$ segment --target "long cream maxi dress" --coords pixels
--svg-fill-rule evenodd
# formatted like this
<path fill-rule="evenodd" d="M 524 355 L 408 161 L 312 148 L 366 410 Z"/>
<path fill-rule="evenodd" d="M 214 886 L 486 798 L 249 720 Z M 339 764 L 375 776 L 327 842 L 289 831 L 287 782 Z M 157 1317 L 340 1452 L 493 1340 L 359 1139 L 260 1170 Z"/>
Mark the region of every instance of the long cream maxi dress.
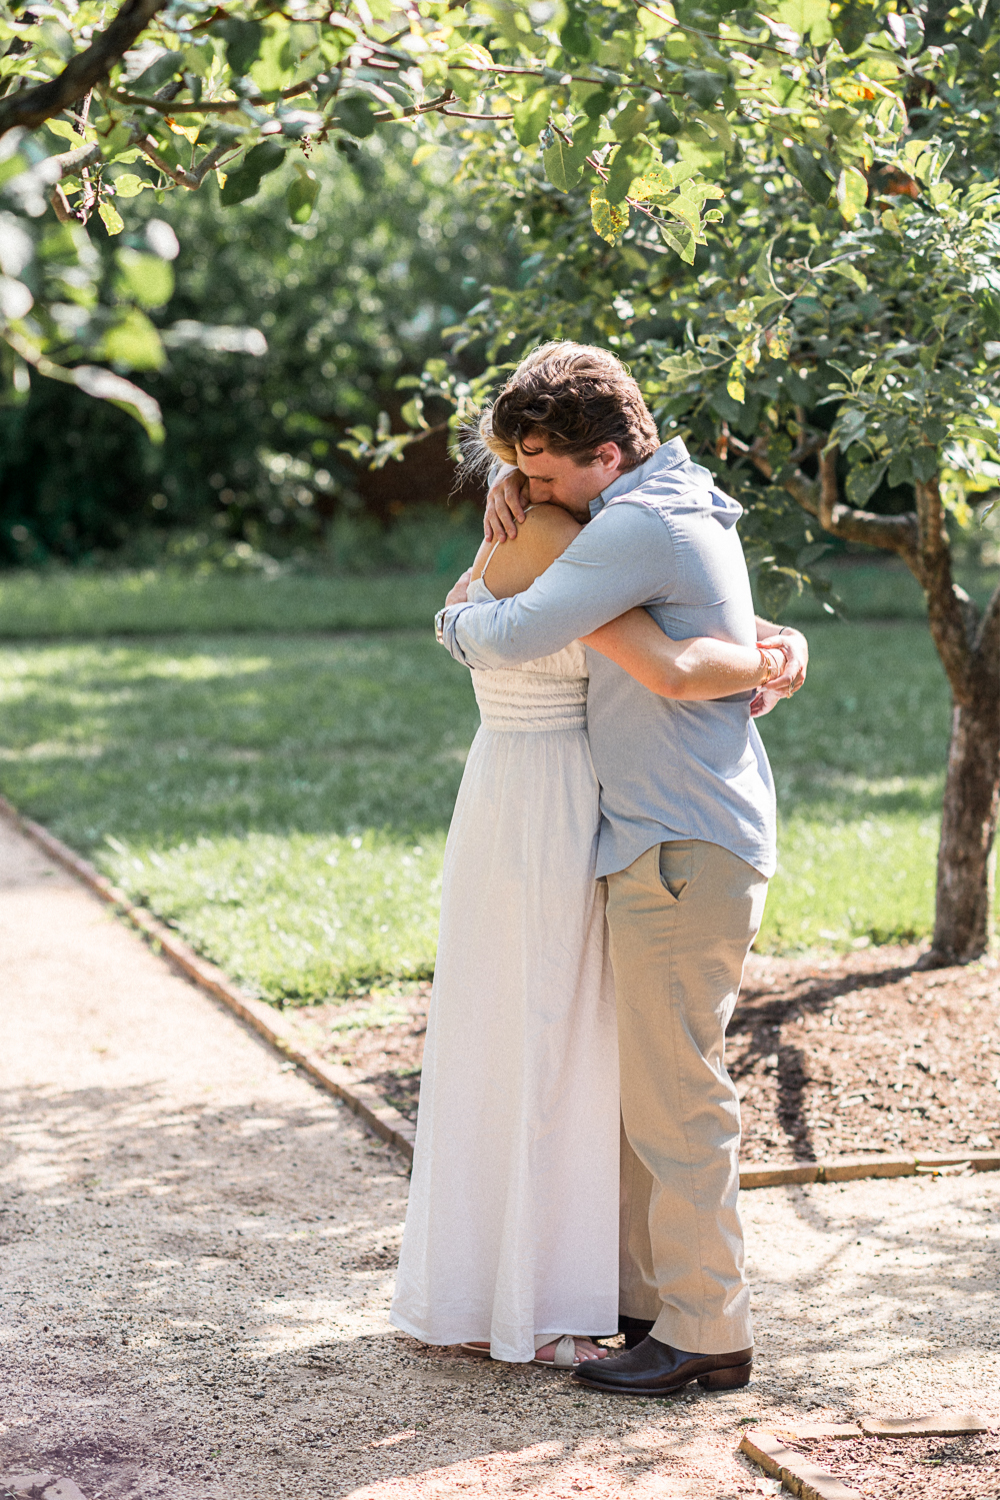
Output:
<path fill-rule="evenodd" d="M 439 946 L 424 1058 L 413 1174 L 391 1322 L 427 1344 L 488 1341 L 493 1358 L 530 1361 L 540 1335 L 608 1335 L 618 1330 L 619 1083 L 613 986 L 605 941 L 604 888 L 594 877 L 599 818 L 598 791 L 586 730 L 587 667 L 584 649 L 577 642 L 555 654 L 514 668 L 472 673 L 482 721 L 470 751 L 446 846 Z M 493 600 L 483 580 L 470 584 L 469 601 Z"/>

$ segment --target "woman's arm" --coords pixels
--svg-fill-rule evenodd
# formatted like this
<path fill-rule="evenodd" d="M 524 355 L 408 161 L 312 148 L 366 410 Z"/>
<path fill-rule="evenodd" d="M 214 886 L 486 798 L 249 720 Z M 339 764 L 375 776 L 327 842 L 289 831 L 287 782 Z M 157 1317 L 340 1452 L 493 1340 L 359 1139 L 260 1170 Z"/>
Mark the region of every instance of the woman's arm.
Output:
<path fill-rule="evenodd" d="M 769 647 L 779 645 L 784 650 L 788 667 L 788 697 L 801 688 L 806 678 L 809 656 L 808 642 L 801 632 L 789 626 L 782 627 L 755 616 L 758 643 Z"/>
<path fill-rule="evenodd" d="M 616 663 L 643 686 L 660 696 L 691 701 L 720 698 L 761 687 L 765 682 L 780 689 L 788 686 L 785 654 L 777 644 L 763 651 L 706 637 L 676 641 L 665 635 L 645 609 L 635 608 L 585 637 L 583 643 Z"/>

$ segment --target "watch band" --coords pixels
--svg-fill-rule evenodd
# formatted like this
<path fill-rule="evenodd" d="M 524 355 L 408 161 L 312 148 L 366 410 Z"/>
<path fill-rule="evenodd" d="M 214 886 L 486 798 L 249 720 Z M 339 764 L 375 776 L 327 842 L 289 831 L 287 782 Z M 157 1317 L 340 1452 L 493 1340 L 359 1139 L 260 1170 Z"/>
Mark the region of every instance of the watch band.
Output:
<path fill-rule="evenodd" d="M 438 644 L 444 645 L 444 638 L 443 629 L 446 606 L 437 612 L 434 618 L 435 637 Z"/>

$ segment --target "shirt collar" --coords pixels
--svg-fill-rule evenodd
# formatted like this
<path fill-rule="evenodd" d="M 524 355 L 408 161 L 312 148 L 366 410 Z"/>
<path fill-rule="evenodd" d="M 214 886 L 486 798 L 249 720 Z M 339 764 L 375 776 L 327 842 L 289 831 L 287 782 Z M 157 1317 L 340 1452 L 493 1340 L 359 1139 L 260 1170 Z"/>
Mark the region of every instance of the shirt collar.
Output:
<path fill-rule="evenodd" d="M 662 445 L 641 465 L 624 473 L 607 487 L 589 506 L 592 520 L 611 501 L 642 485 L 655 474 L 677 466 L 686 460 L 689 455 L 684 443 L 679 437 Z"/>

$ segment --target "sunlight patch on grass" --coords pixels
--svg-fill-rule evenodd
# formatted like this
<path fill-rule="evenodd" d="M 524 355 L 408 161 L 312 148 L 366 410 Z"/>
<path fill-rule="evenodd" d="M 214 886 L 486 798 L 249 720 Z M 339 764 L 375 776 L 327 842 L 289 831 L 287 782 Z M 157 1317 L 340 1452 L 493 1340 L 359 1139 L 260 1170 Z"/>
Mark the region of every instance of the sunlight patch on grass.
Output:
<path fill-rule="evenodd" d="M 853 821 L 821 820 L 800 814 L 781 821 L 778 870 L 771 883 L 764 921 L 756 945 L 758 951 L 777 953 L 825 945 L 839 949 L 870 942 L 912 941 L 929 934 L 933 920 L 935 868 L 939 820 L 906 811 L 887 816 L 863 817 Z"/>
<path fill-rule="evenodd" d="M 367 831 L 363 836 L 250 834 L 242 838 L 202 838 L 167 851 L 145 850 L 113 840 L 99 862 L 129 895 L 177 927 L 196 950 L 212 959 L 252 994 L 283 1004 L 302 1004 L 364 992 L 380 980 L 420 980 L 433 975 L 444 841 L 443 831 L 430 835 L 420 845 L 392 834 Z"/>

